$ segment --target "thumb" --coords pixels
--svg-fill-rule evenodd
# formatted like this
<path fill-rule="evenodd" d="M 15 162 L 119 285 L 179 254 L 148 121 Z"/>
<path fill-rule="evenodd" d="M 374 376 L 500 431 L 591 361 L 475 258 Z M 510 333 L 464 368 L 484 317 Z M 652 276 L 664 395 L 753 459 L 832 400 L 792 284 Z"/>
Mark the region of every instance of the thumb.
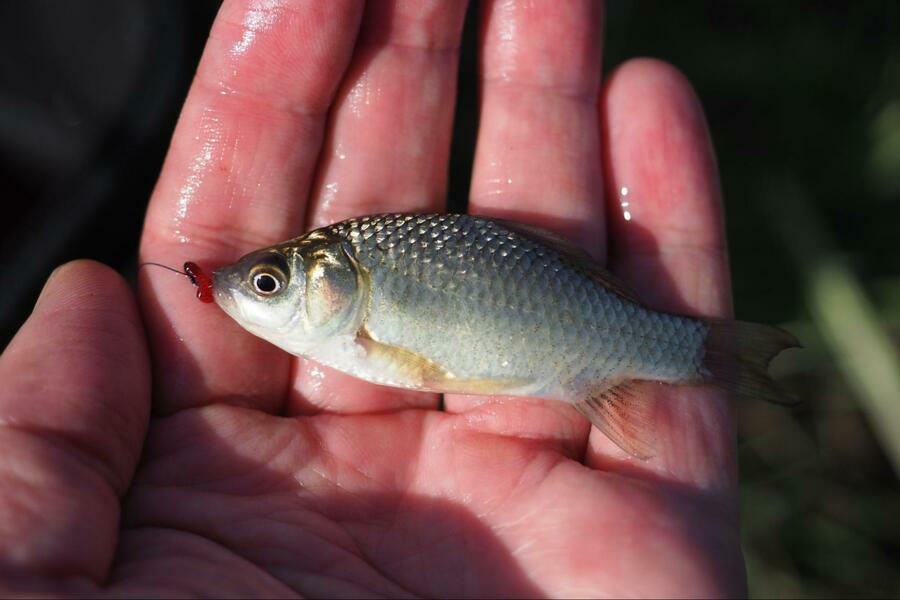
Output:
<path fill-rule="evenodd" d="M 135 467 L 147 425 L 150 399 L 149 359 L 134 297 L 122 278 L 107 266 L 89 261 L 76 261 L 58 268 L 49 278 L 32 314 L 0 357 L 0 572 L 20 576 L 82 576 L 99 583 L 106 577 L 116 544 L 121 496 L 126 490 Z"/>

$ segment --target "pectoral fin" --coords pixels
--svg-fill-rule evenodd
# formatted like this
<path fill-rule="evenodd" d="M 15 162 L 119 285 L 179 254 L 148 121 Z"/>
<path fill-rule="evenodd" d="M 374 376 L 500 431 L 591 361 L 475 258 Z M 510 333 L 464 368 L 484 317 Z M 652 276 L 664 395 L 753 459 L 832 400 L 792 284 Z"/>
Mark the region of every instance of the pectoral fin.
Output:
<path fill-rule="evenodd" d="M 645 460 L 655 455 L 655 442 L 653 416 L 653 393 L 649 386 L 660 385 L 655 382 L 636 380 L 627 380 L 616 385 L 595 391 L 578 400 L 574 404 L 575 408 L 620 448 L 634 457 Z"/>
<path fill-rule="evenodd" d="M 437 363 L 410 350 L 375 340 L 366 330 L 362 329 L 357 335 L 356 341 L 365 350 L 367 358 L 371 365 L 381 370 L 386 374 L 412 388 L 443 393 L 488 394 L 503 394 L 523 386 L 525 382 L 516 379 L 472 378 L 458 377 Z"/>

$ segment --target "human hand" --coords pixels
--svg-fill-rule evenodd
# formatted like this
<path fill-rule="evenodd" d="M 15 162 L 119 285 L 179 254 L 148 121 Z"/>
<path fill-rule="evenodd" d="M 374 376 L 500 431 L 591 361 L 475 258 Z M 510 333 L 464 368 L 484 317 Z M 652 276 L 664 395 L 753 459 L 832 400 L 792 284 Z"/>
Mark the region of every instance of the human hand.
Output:
<path fill-rule="evenodd" d="M 736 519 L 734 433 L 726 399 L 708 390 L 670 388 L 661 393 L 656 421 L 657 456 L 645 462 L 628 458 L 564 403 L 525 399 L 446 396 L 439 412 L 437 396 L 376 387 L 285 354 L 245 332 L 220 311 L 196 301 L 184 280 L 162 271 L 142 274 L 141 301 L 153 356 L 154 417 L 149 422 L 150 367 L 134 302 L 121 280 L 95 263 L 76 263 L 56 272 L 26 325 L 0 358 L 0 482 L 0 580 L 8 590 L 155 595 L 392 595 L 462 596 L 743 595 L 745 586 Z M 389 211 L 438 211 L 443 208 L 463 3 L 451 2 L 431 10 L 392 0 L 361 6 L 342 2 L 226 2 L 214 27 L 149 210 L 142 245 L 142 258 L 177 265 L 189 259 L 212 267 L 312 227 L 356 215 Z M 599 90 L 599 13 L 593 3 L 486 3 L 481 62 L 481 118 L 469 210 L 529 222 L 570 235 L 632 285 L 653 308 L 725 316 L 731 304 L 717 178 L 702 112 L 686 81 L 665 64 L 643 60 L 625 64 Z"/>

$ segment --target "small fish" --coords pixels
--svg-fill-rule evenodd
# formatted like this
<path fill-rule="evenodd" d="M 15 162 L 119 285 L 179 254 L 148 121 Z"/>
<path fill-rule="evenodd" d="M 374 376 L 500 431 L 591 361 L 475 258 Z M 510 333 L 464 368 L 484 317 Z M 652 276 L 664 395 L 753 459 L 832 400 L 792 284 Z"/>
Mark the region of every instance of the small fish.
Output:
<path fill-rule="evenodd" d="M 377 384 L 444 393 L 495 394 L 547 398 L 568 402 L 626 452 L 641 459 L 654 454 L 652 427 L 648 425 L 653 394 L 640 392 L 646 382 L 692 385 L 711 384 L 738 394 L 786 404 L 790 399 L 767 374 L 768 362 L 782 350 L 800 345 L 790 333 L 768 325 L 669 314 L 648 308 L 584 252 L 554 234 L 519 223 L 459 214 L 383 214 L 347 220 L 250 254 L 212 274 L 214 301 L 245 329 L 283 349 Z"/>

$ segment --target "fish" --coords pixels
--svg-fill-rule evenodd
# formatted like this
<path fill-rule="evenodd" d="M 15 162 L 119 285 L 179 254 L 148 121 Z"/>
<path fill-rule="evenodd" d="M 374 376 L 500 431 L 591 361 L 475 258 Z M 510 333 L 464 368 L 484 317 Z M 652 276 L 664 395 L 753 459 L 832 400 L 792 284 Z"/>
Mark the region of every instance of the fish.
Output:
<path fill-rule="evenodd" d="M 253 252 L 212 273 L 213 300 L 243 328 L 294 355 L 307 358 L 375 384 L 432 392 L 535 397 L 568 402 L 626 453 L 644 460 L 655 454 L 652 426 L 653 394 L 646 393 L 646 385 L 711 385 L 741 396 L 790 405 L 794 399 L 768 375 L 768 363 L 783 350 L 800 345 L 791 333 L 771 325 L 654 311 L 584 251 L 557 235 L 523 223 L 463 214 L 379 214 L 349 219 Z"/>

